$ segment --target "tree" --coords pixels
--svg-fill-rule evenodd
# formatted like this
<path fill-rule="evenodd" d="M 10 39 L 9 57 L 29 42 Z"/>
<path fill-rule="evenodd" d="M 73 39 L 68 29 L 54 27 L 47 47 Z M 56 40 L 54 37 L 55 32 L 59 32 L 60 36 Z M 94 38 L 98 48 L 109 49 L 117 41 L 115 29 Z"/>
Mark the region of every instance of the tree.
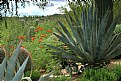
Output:
<path fill-rule="evenodd" d="M 11 3 L 12 5 L 11 1 L 13 0 L 0 0 L 0 18 L 2 18 L 2 11 L 5 15 L 6 16 L 7 11 L 9 11 L 11 7 L 12 10 L 14 6 L 15 8 L 16 14 L 14 15 L 18 15 L 18 10 L 17 12 L 18 6 L 18 2 L 21 2 L 23 7 L 25 7 L 25 2 L 29 2 L 27 3 L 31 2 L 27 0 L 15 0 L 14 3 L 15 1 L 15 6 L 11 5 L 13 6 L 8 5 Z M 47 5 L 47 1 L 45 0 L 40 0 L 41 3 L 37 6 L 41 6 L 42 7 Z M 30 0 L 34 2 L 40 2 L 37 0 Z M 13 13 L 13 10 L 12 11 Z"/>
<path fill-rule="evenodd" d="M 119 11 L 120 8 L 121 10 L 121 1 L 119 0 L 72 0 L 72 2 L 69 0 L 68 0 L 70 3 L 75 2 L 73 3 L 77 2 L 75 3 L 80 5 L 80 3 L 84 2 L 82 3 L 87 4 L 91 3 L 89 2 L 94 3 L 95 6 L 98 10 L 98 18 L 101 20 L 104 16 L 104 15 L 108 9 L 111 13 L 110 14 L 109 22 L 108 20 L 108 26 L 111 24 L 114 16 L 114 13 L 117 14 L 116 11 L 119 13 L 121 13 L 117 11 Z M 118 7 L 115 6 L 118 5 Z M 115 9 L 115 13 L 114 11 Z"/>

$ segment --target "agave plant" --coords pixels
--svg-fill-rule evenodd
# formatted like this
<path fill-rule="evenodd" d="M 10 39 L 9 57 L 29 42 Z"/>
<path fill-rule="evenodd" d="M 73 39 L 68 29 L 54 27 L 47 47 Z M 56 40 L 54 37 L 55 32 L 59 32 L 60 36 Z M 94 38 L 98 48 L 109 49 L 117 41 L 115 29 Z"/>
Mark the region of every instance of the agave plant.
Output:
<path fill-rule="evenodd" d="M 95 66 L 106 63 L 112 58 L 113 58 L 121 54 L 121 33 L 117 34 L 118 35 L 113 35 L 113 32 L 120 17 L 120 15 L 116 15 L 118 16 L 115 18 L 110 26 L 107 25 L 109 18 L 110 11 L 107 11 L 104 16 L 102 20 L 98 19 L 97 14 L 98 13 L 97 9 L 94 8 L 92 4 L 91 6 L 86 7 L 84 6 L 82 7 L 81 18 L 77 17 L 76 13 L 77 12 L 73 10 L 75 19 L 77 23 L 76 26 L 76 27 L 71 24 L 73 24 L 72 19 L 73 19 L 69 14 L 68 18 L 66 15 L 65 17 L 71 31 L 69 31 L 67 27 L 63 26 L 65 25 L 59 21 L 58 22 L 60 25 L 62 29 L 62 32 L 59 28 L 55 27 L 55 29 L 61 34 L 59 35 L 55 33 L 54 34 L 57 38 L 67 46 L 69 47 L 72 52 L 70 53 L 67 51 L 61 48 L 55 46 L 49 45 L 48 46 L 53 49 L 55 49 L 55 52 L 49 52 L 55 55 L 61 56 L 61 57 L 70 59 L 76 62 L 81 62 L 82 64 L 86 64 L 90 65 Z"/>
<path fill-rule="evenodd" d="M 2 63 L 1 65 L 0 63 L 0 81 L 20 81 L 24 72 L 25 67 L 29 57 L 26 58 L 26 59 L 19 69 L 15 75 L 15 70 L 16 62 L 19 50 L 21 46 L 22 42 L 21 42 L 16 49 L 10 59 L 10 60 L 7 61 L 6 56 L 4 59 Z"/>
<path fill-rule="evenodd" d="M 22 79 L 27 79 L 25 80 L 31 81 L 30 77 L 26 78 L 28 77 L 23 78 L 22 74 L 23 75 L 24 74 L 24 70 L 26 65 L 29 58 L 29 56 L 27 57 L 21 66 L 20 66 L 18 71 L 16 72 L 15 73 L 16 66 L 15 68 L 17 61 L 17 57 L 19 53 L 18 53 L 20 49 L 22 42 L 21 42 L 13 53 L 10 59 L 11 60 L 7 60 L 7 58 L 5 57 L 2 63 L 1 65 L 0 63 L 0 81 L 21 81 Z M 52 73 L 52 72 L 48 73 L 47 75 L 40 77 L 41 78 L 37 81 L 46 81 Z"/>

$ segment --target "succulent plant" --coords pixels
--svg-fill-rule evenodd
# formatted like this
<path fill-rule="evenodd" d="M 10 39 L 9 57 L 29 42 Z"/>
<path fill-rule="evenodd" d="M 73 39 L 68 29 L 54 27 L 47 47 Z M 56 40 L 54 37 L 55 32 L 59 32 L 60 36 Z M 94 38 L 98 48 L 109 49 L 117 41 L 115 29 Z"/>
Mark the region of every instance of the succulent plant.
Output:
<path fill-rule="evenodd" d="M 107 25 L 109 18 L 110 11 L 107 11 L 104 16 L 102 20 L 98 19 L 97 14 L 98 13 L 96 8 L 93 7 L 93 5 L 85 7 L 85 5 L 83 5 L 82 8 L 81 19 L 78 16 L 77 18 L 76 12 L 77 11 L 73 10 L 76 21 L 77 22 L 76 27 L 72 25 L 72 24 L 71 20 L 73 19 L 69 14 L 69 18 L 68 19 L 66 15 L 66 20 L 69 26 L 69 29 L 72 31 L 69 31 L 67 27 L 65 27 L 59 20 L 58 22 L 60 25 L 63 31 L 62 31 L 58 28 L 55 27 L 55 29 L 61 34 L 59 35 L 55 33 L 54 34 L 57 38 L 67 46 L 69 47 L 72 52 L 70 53 L 67 51 L 61 48 L 54 46 L 50 45 L 46 45 L 49 46 L 51 48 L 56 50 L 55 52 L 51 51 L 49 52 L 55 55 L 70 59 L 76 62 L 80 62 L 83 64 L 87 64 L 93 67 L 107 64 L 110 60 L 111 59 L 121 54 L 121 33 L 117 34 L 118 35 L 113 35 L 114 30 L 118 21 L 120 17 L 120 15 L 116 15 L 118 16 L 115 18 L 110 26 Z"/>
<path fill-rule="evenodd" d="M 20 21 L 22 27 L 26 26 L 25 25 L 25 21 L 26 20 L 22 19 Z"/>
<path fill-rule="evenodd" d="M 35 27 L 37 27 L 39 23 L 39 19 L 36 19 L 35 22 Z"/>
<path fill-rule="evenodd" d="M 26 66 L 27 62 L 29 58 L 29 56 L 27 57 L 23 63 L 19 68 L 19 70 L 15 72 L 16 66 L 15 68 L 17 61 L 17 57 L 19 53 L 19 52 L 22 42 L 20 42 L 20 43 L 13 53 L 9 61 L 6 57 L 5 57 L 2 63 L 1 65 L 0 63 L 0 81 L 22 81 L 20 80 L 25 79 L 29 81 L 32 81 L 30 77 L 23 77 L 24 70 Z M 53 73 L 51 72 L 47 74 L 43 76 L 42 75 L 38 81 L 45 81 L 49 79 L 50 77 L 49 76 Z"/>
<path fill-rule="evenodd" d="M 7 60 L 5 56 L 3 63 L 2 61 L 2 64 L 0 64 L 0 81 L 20 81 L 22 77 L 25 67 L 29 57 L 26 58 L 26 59 L 19 69 L 15 75 L 15 69 L 17 56 L 21 45 L 23 43 L 21 42 L 16 49 L 12 55 L 10 59 L 11 60 Z"/>
<path fill-rule="evenodd" d="M 32 40 L 30 39 L 35 36 L 35 31 L 34 33 L 35 28 L 36 27 L 32 26 L 29 28 L 28 41 Z"/>
<path fill-rule="evenodd" d="M 5 57 L 6 53 L 5 49 L 1 44 L 0 47 L 0 65 Z"/>

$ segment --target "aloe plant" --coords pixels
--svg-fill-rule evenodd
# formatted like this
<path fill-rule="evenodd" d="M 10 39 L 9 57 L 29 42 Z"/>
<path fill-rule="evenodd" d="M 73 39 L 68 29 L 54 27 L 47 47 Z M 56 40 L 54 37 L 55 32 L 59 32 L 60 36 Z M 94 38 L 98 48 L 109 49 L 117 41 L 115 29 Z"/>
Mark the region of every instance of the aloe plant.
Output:
<path fill-rule="evenodd" d="M 107 25 L 109 18 L 110 11 L 107 11 L 102 20 L 101 20 L 97 17 L 97 13 L 98 13 L 97 9 L 93 7 L 93 5 L 86 7 L 84 6 L 86 5 L 82 6 L 82 13 L 79 15 L 81 15 L 80 19 L 76 14 L 76 11 L 73 10 L 75 19 L 77 23 L 76 26 L 76 27 L 71 24 L 73 23 L 72 20 L 73 19 L 69 14 L 68 18 L 66 15 L 65 17 L 71 31 L 69 31 L 67 27 L 63 26 L 65 25 L 59 21 L 58 22 L 60 25 L 62 29 L 62 32 L 59 28 L 55 27 L 55 29 L 61 34 L 59 35 L 55 33 L 54 34 L 57 38 L 67 46 L 69 47 L 72 52 L 73 53 L 70 53 L 67 51 L 61 48 L 54 46 L 50 45 L 46 45 L 49 46 L 51 48 L 57 50 L 54 52 L 50 51 L 50 53 L 55 54 L 53 55 L 61 56 L 61 57 L 70 59 L 76 62 L 81 62 L 82 64 L 86 64 L 94 66 L 107 63 L 110 59 L 115 57 L 121 54 L 121 33 L 117 34 L 118 35 L 113 35 L 113 32 L 120 17 L 120 15 L 116 15 L 118 16 L 115 18 L 110 26 Z"/>

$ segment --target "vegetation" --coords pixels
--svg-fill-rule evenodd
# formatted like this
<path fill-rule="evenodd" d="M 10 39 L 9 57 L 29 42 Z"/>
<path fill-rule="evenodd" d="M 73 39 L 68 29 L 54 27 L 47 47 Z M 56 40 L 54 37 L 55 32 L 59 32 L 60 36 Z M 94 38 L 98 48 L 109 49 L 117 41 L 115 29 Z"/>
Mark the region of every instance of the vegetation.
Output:
<path fill-rule="evenodd" d="M 116 65 L 113 69 L 103 68 L 99 69 L 93 68 L 87 69 L 82 73 L 84 74 L 80 77 L 79 81 L 120 81 L 118 80 L 119 78 L 120 76 L 121 78 L 121 74 L 119 74 L 121 70 L 118 68 L 121 68 L 121 66 L 120 65 Z"/>
<path fill-rule="evenodd" d="M 112 11 L 108 10 L 104 11 L 105 13 L 102 18 L 98 19 L 99 15 L 97 11 L 97 7 L 94 5 L 81 5 L 78 7 L 73 7 L 76 9 L 73 9 L 72 14 L 61 15 L 57 15 L 42 17 L 44 16 L 38 17 L 6 17 L 1 20 L 0 25 L 1 30 L 0 33 L 1 38 L 0 45 L 0 76 L 0 80 L 10 81 L 22 81 L 20 80 L 27 81 L 25 80 L 32 81 L 47 81 L 45 80 L 54 81 L 70 81 L 74 79 L 74 80 L 85 81 L 120 81 L 121 75 L 121 67 L 120 65 L 116 66 L 111 69 L 107 67 L 110 62 L 111 59 L 115 57 L 121 55 L 121 31 L 120 33 L 121 27 L 120 22 L 118 22 L 120 18 L 120 14 L 116 16 L 114 20 L 112 22 L 112 19 L 110 25 L 108 24 L 110 19 L 110 14 L 112 14 Z M 65 76 L 65 74 L 70 74 L 69 76 Z M 61 71 L 64 69 L 65 73 Z M 51 79 L 47 79 L 50 78 L 51 76 Z"/>
<path fill-rule="evenodd" d="M 120 17 L 120 15 L 117 16 L 112 23 L 107 29 L 110 11 L 107 11 L 107 12 L 102 20 L 100 24 L 96 24 L 100 22 L 98 22 L 98 17 L 96 9 L 93 8 L 93 4 L 91 7 L 90 5 L 86 11 L 86 9 L 84 5 L 82 9 L 82 14 L 81 19 L 78 18 L 76 14 L 76 11 L 74 11 L 73 10 L 76 21 L 76 26 L 72 24 L 74 23 L 72 22 L 73 18 L 69 15 L 69 20 L 66 16 L 66 20 L 68 24 L 71 31 L 69 31 L 68 30 L 59 20 L 59 23 L 60 25 L 63 30 L 63 32 L 58 29 L 60 28 L 55 27 L 55 28 L 59 33 L 61 35 L 59 35 L 55 33 L 54 34 L 57 38 L 67 46 L 69 47 L 72 52 L 71 53 L 67 51 L 62 48 L 58 48 L 54 46 L 50 45 L 47 45 L 50 47 L 56 50 L 56 52 L 50 52 L 53 54 L 58 56 L 58 55 L 64 58 L 72 60 L 75 62 L 79 62 L 85 65 L 86 64 L 87 64 L 92 67 L 98 66 L 102 66 L 109 63 L 110 59 L 115 57 L 121 54 L 120 50 L 121 46 L 120 47 L 121 43 L 120 39 L 121 37 L 121 33 L 117 34 L 118 35 L 113 35 L 114 31 L 115 28 L 118 21 Z M 71 34 L 70 32 L 71 32 L 73 33 Z"/>

